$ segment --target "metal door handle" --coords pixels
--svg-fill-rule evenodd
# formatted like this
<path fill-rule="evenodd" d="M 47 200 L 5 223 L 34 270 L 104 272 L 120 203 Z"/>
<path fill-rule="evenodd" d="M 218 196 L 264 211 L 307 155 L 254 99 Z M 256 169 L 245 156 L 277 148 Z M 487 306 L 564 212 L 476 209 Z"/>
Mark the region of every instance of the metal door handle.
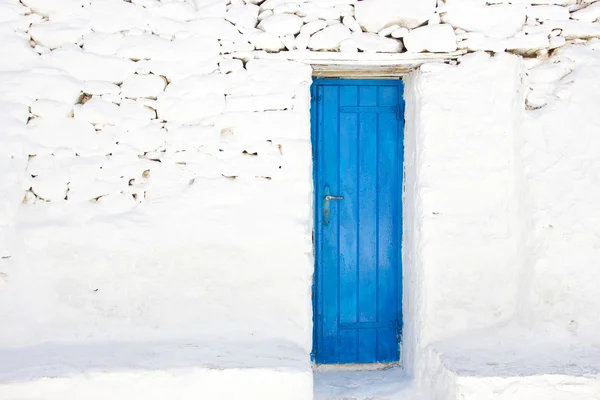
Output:
<path fill-rule="evenodd" d="M 329 195 L 325 196 L 325 198 L 326 201 L 337 200 L 344 200 L 344 197 L 342 196 L 334 196 Z"/>

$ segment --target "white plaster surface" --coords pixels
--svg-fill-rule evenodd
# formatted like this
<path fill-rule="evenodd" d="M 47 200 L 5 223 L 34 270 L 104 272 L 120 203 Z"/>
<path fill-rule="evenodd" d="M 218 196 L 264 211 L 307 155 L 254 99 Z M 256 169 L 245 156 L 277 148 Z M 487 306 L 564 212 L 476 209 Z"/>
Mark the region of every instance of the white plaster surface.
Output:
<path fill-rule="evenodd" d="M 589 150 L 599 124 L 589 108 L 600 103 L 597 94 L 598 55 L 594 40 L 586 46 L 566 46 L 552 58 L 527 68 L 516 56 L 475 54 L 463 57 L 460 66 L 431 65 L 407 80 L 407 108 L 406 176 L 404 264 L 405 282 L 411 283 L 405 296 L 405 313 L 416 320 L 404 333 L 404 358 L 408 365 L 416 365 L 415 374 L 430 399 L 594 399 L 599 396 L 598 299 L 593 293 L 599 284 L 593 240 L 596 212 L 594 166 Z M 477 146 L 479 135 L 494 146 Z M 522 107 L 526 94 L 530 110 Z M 467 220 L 477 221 L 469 230 Z M 454 87 L 459 82 L 471 89 Z M 535 104 L 528 100 L 535 93 Z M 442 105 L 452 100 L 453 107 Z M 463 141 L 460 134 L 470 137 Z"/>
<path fill-rule="evenodd" d="M 218 30 L 227 21 L 190 22 L 190 35 L 180 34 L 174 39 L 143 33 L 147 19 L 137 18 L 147 11 L 134 3 L 110 2 L 91 19 L 100 32 L 83 38 L 83 50 L 72 41 L 41 57 L 30 47 L 22 33 L 2 30 L 11 51 L 0 62 L 0 95 L 2 195 L 0 205 L 0 326 L 0 400 L 16 400 L 168 398 L 269 398 L 312 399 L 310 286 L 312 273 L 311 155 L 308 100 L 310 67 L 287 62 L 249 63 L 217 57 L 220 49 L 215 35 L 225 40 L 237 37 L 224 27 L 222 33 L 207 30 L 208 38 L 192 33 L 206 25 Z M 174 6 L 163 18 L 186 20 L 184 3 Z M 39 3 L 49 14 L 56 15 L 53 6 L 68 13 L 69 3 Z M 119 14 L 110 21 L 100 20 L 107 9 Z M 229 111 L 225 111 L 227 96 L 233 96 Z"/>
<path fill-rule="evenodd" d="M 314 382 L 315 400 L 338 400 L 342 399 L 365 400 L 423 400 L 422 394 L 414 387 L 414 383 L 398 366 L 390 369 L 365 371 L 349 370 L 341 371 L 335 370 L 315 371 L 314 376 Z"/>
<path fill-rule="evenodd" d="M 133 399 L 139 398 L 150 399 L 176 398 L 180 399 L 219 398 L 225 399 L 244 398 L 259 400 L 267 398 L 312 399 L 312 372 L 302 350 L 282 343 L 224 343 L 214 338 L 208 341 L 212 344 L 208 347 L 189 342 L 167 343 L 118 342 L 86 345 L 42 345 L 25 349 L 6 349 L 1 352 L 3 363 L 0 372 L 0 399 L 21 400 L 104 399 L 108 398 Z"/>
<path fill-rule="evenodd" d="M 520 269 L 517 243 L 518 220 L 513 220 L 518 192 L 514 179 L 516 156 L 514 146 L 517 124 L 525 110 L 520 106 L 525 90 L 521 83 L 523 68 L 517 56 L 504 54 L 491 58 L 482 52 L 463 57 L 460 66 L 435 65 L 408 80 L 407 117 L 406 169 L 412 171 L 406 178 L 404 267 L 405 281 L 410 282 L 405 293 L 406 314 L 415 319 L 415 323 L 405 334 L 404 346 L 410 359 L 414 346 L 472 330 L 476 330 L 508 320 L 515 314 Z M 470 287 L 467 292 L 460 287 Z"/>
<path fill-rule="evenodd" d="M 531 237 L 528 249 L 530 260 L 523 284 L 523 319 L 531 325 L 581 336 L 594 336 L 597 343 L 600 329 L 600 299 L 594 294 L 600 282 L 600 272 L 596 266 L 599 255 L 595 245 L 599 227 L 593 222 L 600 218 L 600 212 L 595 205 L 599 194 L 591 188 L 597 187 L 596 158 L 589 149 L 595 147 L 597 127 L 600 123 L 599 116 L 591 110 L 600 102 L 597 75 L 600 71 L 600 55 L 591 42 L 589 46 L 564 48 L 545 65 L 561 65 L 563 70 L 546 79 L 545 88 L 555 86 L 546 98 L 547 106 L 527 113 L 522 130 L 525 140 L 524 158 L 527 169 L 525 180 L 531 198 Z M 569 131 L 570 138 L 558 134 Z M 565 115 L 572 116 L 567 121 Z"/>
<path fill-rule="evenodd" d="M 514 326 L 507 327 L 454 338 L 450 340 L 433 344 L 426 350 L 427 358 L 431 363 L 431 373 L 423 393 L 426 398 L 445 399 L 521 400 L 537 398 L 560 400 L 589 400 L 596 399 L 600 393 L 600 356 L 598 347 L 566 335 L 542 335 L 524 331 Z"/>

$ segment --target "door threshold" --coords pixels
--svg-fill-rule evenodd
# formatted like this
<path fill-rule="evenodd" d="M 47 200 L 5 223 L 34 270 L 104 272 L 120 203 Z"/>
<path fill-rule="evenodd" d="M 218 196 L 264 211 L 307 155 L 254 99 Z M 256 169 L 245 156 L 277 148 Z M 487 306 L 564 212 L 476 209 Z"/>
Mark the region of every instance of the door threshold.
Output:
<path fill-rule="evenodd" d="M 312 367 L 313 371 L 319 372 L 334 371 L 372 371 L 385 370 L 396 367 L 400 368 L 400 363 L 396 362 L 391 363 L 363 363 L 341 364 L 313 364 Z"/>
<path fill-rule="evenodd" d="M 415 386 L 414 380 L 406 376 L 404 372 L 396 363 L 394 368 L 389 368 L 389 364 L 383 364 L 388 368 L 381 370 L 342 370 L 314 371 L 314 400 L 424 400 Z"/>

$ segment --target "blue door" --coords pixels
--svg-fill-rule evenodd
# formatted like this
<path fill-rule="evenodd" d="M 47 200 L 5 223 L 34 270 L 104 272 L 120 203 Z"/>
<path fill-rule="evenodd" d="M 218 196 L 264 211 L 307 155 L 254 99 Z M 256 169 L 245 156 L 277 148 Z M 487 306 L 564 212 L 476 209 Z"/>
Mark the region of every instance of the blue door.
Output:
<path fill-rule="evenodd" d="M 401 331 L 401 193 L 403 174 L 403 86 L 401 80 L 344 80 L 316 79 L 313 84 L 311 113 L 315 176 L 315 241 L 316 263 L 314 291 L 314 338 L 313 357 L 317 363 L 355 363 L 394 362 L 399 360 L 399 340 Z"/>

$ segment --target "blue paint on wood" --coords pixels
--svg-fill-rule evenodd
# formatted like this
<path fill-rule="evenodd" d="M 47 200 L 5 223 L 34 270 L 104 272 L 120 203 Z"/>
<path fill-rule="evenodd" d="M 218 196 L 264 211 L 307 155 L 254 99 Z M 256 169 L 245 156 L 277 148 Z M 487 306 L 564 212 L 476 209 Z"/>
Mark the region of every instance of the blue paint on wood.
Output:
<path fill-rule="evenodd" d="M 404 106 L 402 98 L 403 86 L 400 80 L 336 80 L 316 79 L 311 89 L 312 99 L 311 116 L 314 157 L 315 207 L 315 239 L 316 265 L 313 291 L 314 313 L 313 358 L 318 363 L 361 363 L 398 361 L 401 320 L 401 206 Z M 326 196 L 340 196 L 344 199 L 327 200 Z"/>

